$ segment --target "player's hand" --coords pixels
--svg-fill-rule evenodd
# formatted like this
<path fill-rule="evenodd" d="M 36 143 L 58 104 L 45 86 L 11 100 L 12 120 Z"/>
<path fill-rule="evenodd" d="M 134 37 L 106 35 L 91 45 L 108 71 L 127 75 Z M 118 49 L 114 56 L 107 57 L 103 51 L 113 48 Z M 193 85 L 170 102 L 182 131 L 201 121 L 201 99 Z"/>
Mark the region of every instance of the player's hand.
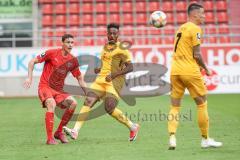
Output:
<path fill-rule="evenodd" d="M 107 75 L 109 76 L 106 76 L 105 80 L 108 82 L 111 82 L 113 79 L 111 74 Z"/>
<path fill-rule="evenodd" d="M 24 83 L 23 86 L 25 89 L 29 89 L 31 87 L 32 81 L 30 78 L 27 78 Z"/>
<path fill-rule="evenodd" d="M 99 68 L 95 68 L 94 70 L 95 74 L 98 74 L 99 73 L 101 69 Z"/>
<path fill-rule="evenodd" d="M 207 69 L 206 71 L 206 75 L 209 76 L 213 75 L 212 74 L 212 71 Z"/>

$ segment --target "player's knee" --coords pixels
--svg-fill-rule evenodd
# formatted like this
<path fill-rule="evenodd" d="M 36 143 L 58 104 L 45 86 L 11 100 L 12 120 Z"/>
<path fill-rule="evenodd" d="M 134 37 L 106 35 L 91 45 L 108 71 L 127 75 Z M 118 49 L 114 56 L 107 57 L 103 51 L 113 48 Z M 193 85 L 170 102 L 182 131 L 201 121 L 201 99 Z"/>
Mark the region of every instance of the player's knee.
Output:
<path fill-rule="evenodd" d="M 71 99 L 67 100 L 68 105 L 71 109 L 75 109 L 77 105 L 77 101 L 74 99 Z"/>
<path fill-rule="evenodd" d="M 48 111 L 52 111 L 53 112 L 54 111 L 56 106 L 56 102 L 52 99 L 47 99 L 45 102 L 45 106 L 47 107 Z"/>
<path fill-rule="evenodd" d="M 117 104 L 117 101 L 115 99 L 111 98 L 106 98 L 105 103 L 105 111 L 109 114 L 111 114 L 114 110 Z"/>
<path fill-rule="evenodd" d="M 96 99 L 91 97 L 87 97 L 84 102 L 84 105 L 87 106 L 92 107 L 96 101 Z"/>
<path fill-rule="evenodd" d="M 194 98 L 195 103 L 198 105 L 200 105 L 206 102 L 206 96 L 204 95 L 205 96 L 201 96 Z"/>

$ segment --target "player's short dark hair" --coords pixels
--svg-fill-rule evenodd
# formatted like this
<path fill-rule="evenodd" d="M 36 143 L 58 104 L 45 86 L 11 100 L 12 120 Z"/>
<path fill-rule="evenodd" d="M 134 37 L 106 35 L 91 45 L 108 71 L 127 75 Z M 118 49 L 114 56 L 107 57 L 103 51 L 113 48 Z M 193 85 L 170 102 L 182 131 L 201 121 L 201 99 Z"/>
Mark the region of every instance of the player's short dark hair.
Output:
<path fill-rule="evenodd" d="M 64 40 L 70 38 L 74 38 L 74 36 L 70 34 L 64 34 L 62 37 L 62 42 L 66 41 Z"/>
<path fill-rule="evenodd" d="M 187 11 L 188 15 L 194 10 L 198 9 L 203 8 L 203 6 L 199 4 L 195 3 L 193 3 L 189 5 Z"/>
<path fill-rule="evenodd" d="M 120 28 L 119 24 L 115 23 L 109 23 L 107 26 L 108 31 L 110 28 L 115 28 L 119 30 L 119 26 Z"/>

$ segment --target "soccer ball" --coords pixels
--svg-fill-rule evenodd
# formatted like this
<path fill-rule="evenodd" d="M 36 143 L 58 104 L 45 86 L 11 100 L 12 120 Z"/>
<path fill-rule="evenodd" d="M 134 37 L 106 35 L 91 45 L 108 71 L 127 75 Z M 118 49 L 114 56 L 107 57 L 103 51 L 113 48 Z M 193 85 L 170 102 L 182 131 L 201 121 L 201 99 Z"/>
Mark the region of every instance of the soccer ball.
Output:
<path fill-rule="evenodd" d="M 156 11 L 152 13 L 150 17 L 150 24 L 157 28 L 160 28 L 166 25 L 167 21 L 166 18 L 166 14 L 164 12 L 160 11 Z"/>

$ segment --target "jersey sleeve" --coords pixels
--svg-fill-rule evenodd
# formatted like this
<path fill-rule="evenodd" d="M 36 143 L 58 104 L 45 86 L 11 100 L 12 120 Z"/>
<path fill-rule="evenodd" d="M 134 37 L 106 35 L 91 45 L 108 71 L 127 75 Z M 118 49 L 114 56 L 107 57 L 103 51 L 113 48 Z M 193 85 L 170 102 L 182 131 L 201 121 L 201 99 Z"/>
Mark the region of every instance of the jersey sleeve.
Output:
<path fill-rule="evenodd" d="M 51 55 L 52 52 L 48 50 L 42 53 L 36 57 L 38 59 L 39 63 L 41 63 L 50 59 Z"/>
<path fill-rule="evenodd" d="M 124 50 L 123 54 L 123 58 L 122 61 L 125 62 L 129 62 L 130 61 L 131 63 L 132 59 L 131 54 L 128 50 Z"/>
<path fill-rule="evenodd" d="M 79 64 L 76 58 L 74 60 L 74 66 L 73 70 L 71 70 L 72 75 L 76 78 L 80 76 L 81 74 L 79 67 Z"/>
<path fill-rule="evenodd" d="M 191 30 L 192 42 L 193 46 L 200 45 L 201 43 L 202 32 L 200 27 L 196 27 Z"/>

